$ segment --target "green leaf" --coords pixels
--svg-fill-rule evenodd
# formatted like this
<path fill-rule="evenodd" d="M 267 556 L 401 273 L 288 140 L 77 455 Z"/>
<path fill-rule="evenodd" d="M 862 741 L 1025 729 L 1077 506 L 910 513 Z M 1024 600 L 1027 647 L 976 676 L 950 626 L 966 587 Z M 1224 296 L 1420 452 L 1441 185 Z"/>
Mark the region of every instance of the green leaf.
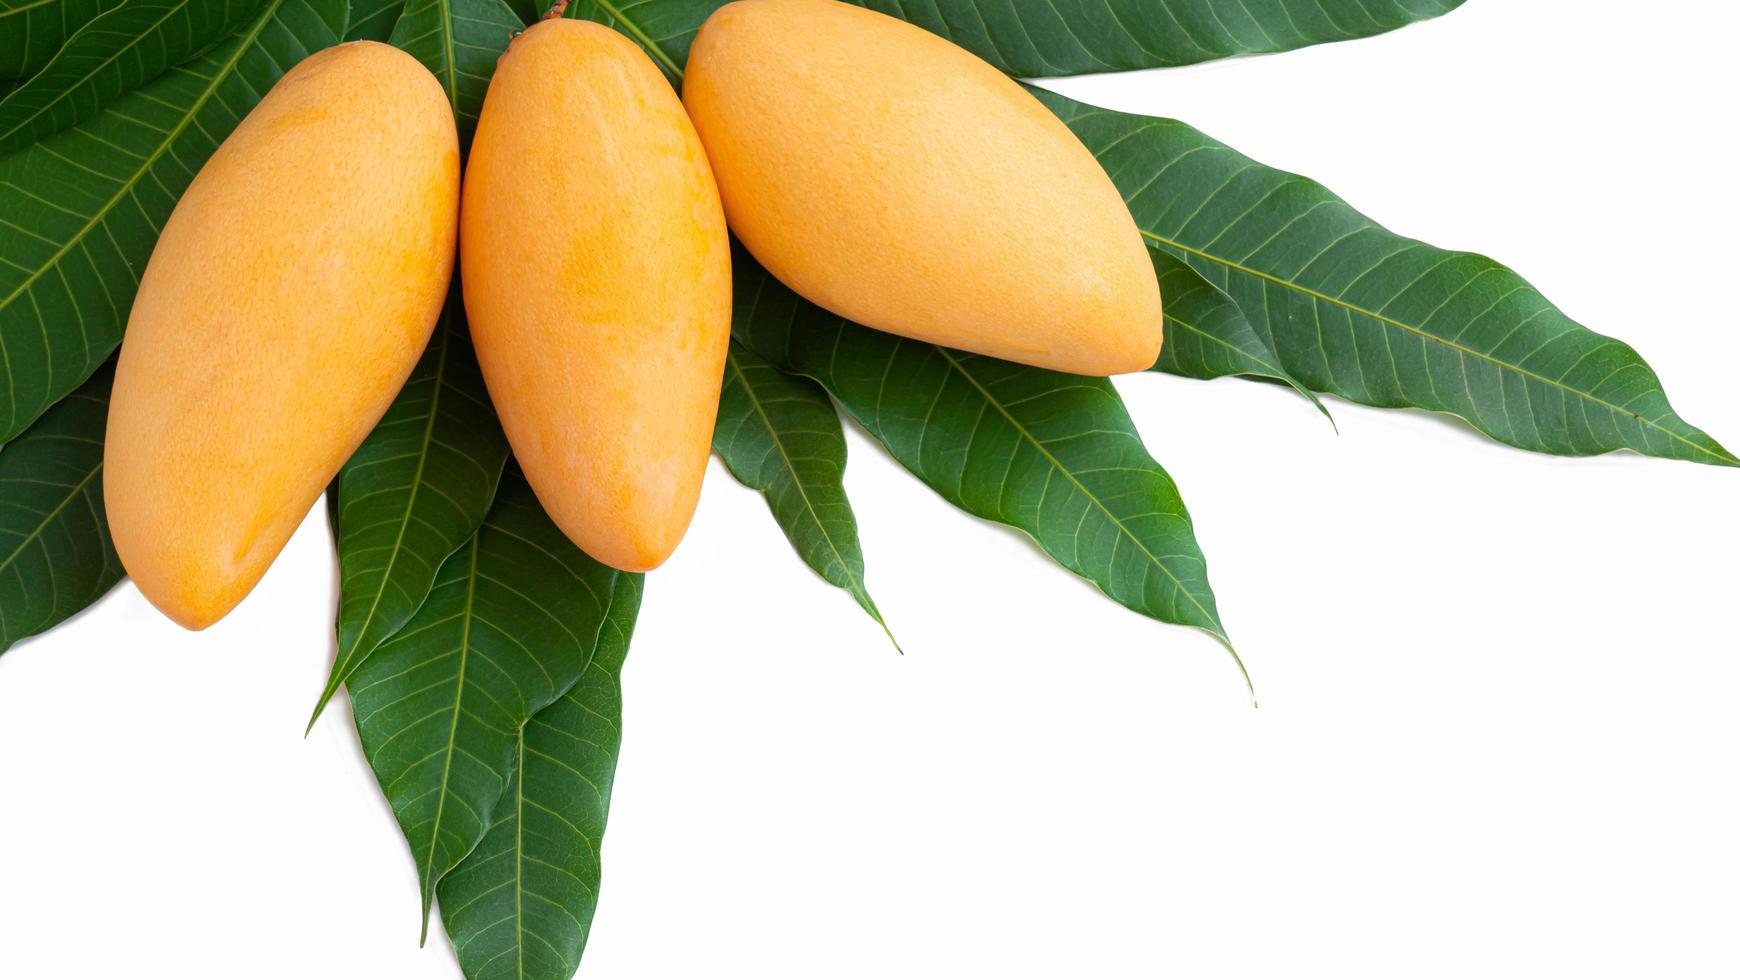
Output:
<path fill-rule="evenodd" d="M 1048 554 L 1125 606 L 1157 620 L 1199 628 L 1227 643 L 1189 516 L 1174 482 L 1148 454 L 1114 387 L 1105 379 L 1061 374 L 895 337 L 851 324 L 796 297 L 743 254 L 734 255 L 738 303 L 732 331 L 739 340 L 776 364 L 818 380 L 899 462 L 952 503 L 971 514 L 1026 531 Z"/>
<path fill-rule="evenodd" d="M 126 0 L 0 0 L 0 79 L 23 78 L 41 69 L 80 27 L 103 12 L 119 5 Z"/>
<path fill-rule="evenodd" d="M 118 345 L 141 271 L 176 199 L 214 149 L 281 74 L 311 52 L 335 43 L 346 13 L 343 0 L 273 0 L 240 33 L 203 58 L 177 68 L 81 124 L 0 160 L 0 441 L 18 434 L 49 406 L 83 382 Z"/>
<path fill-rule="evenodd" d="M 1632 348 L 1575 323 L 1511 270 L 1484 256 L 1448 251 L 1392 234 L 1313 181 L 1263 166 L 1182 123 L 1088 107 L 1050 93 L 1038 94 L 1099 157 L 1122 190 L 1147 241 L 1183 260 L 1236 301 L 1290 374 L 1306 386 L 1371 406 L 1420 408 L 1457 415 L 1494 438 L 1525 449 L 1562 455 L 1588 455 L 1627 449 L 1646 455 L 1739 466 L 1736 456 L 1673 413 L 1657 377 Z"/>
<path fill-rule="evenodd" d="M 406 0 L 351 0 L 346 28 L 343 36 L 345 41 L 362 40 L 386 42 L 394 29 Z"/>
<path fill-rule="evenodd" d="M 1315 44 L 1376 35 L 1448 12 L 1464 0 L 1095 0 L 1091 3 L 1068 0 L 936 0 L 929 4 L 907 5 L 898 0 L 870 0 L 862 5 L 914 22 L 970 50 L 1001 69 L 1021 77 L 1059 76 L 1190 64 L 1238 55 L 1283 51 Z"/>
<path fill-rule="evenodd" d="M 1314 394 L 1294 380 L 1235 303 L 1183 261 L 1162 250 L 1150 247 L 1148 251 L 1161 287 L 1165 317 L 1165 336 L 1160 357 L 1153 370 L 1199 379 L 1238 376 L 1266 378 L 1283 382 L 1307 397 L 1327 418 L 1329 413 Z"/>
<path fill-rule="evenodd" d="M 74 34 L 52 61 L 39 73 L 0 103 L 0 156 L 16 151 L 35 141 L 65 129 L 90 116 L 122 94 L 131 91 L 233 30 L 245 19 L 257 13 L 263 0 L 129 0 L 127 4 L 103 13 Z"/>
<path fill-rule="evenodd" d="M 838 416 L 826 392 L 811 380 L 785 374 L 734 341 L 728 355 L 713 446 L 737 481 L 763 493 L 780 528 L 805 562 L 827 582 L 846 591 L 887 632 L 886 624 L 864 585 L 864 565 L 854 517 L 843 485 L 846 445 Z M 753 310 L 757 297 L 738 296 L 738 305 Z"/>
<path fill-rule="evenodd" d="M 525 25 L 529 26 L 537 21 L 550 7 L 551 3 L 543 3 L 538 0 L 505 0 Z"/>
<path fill-rule="evenodd" d="M 1102 0 L 1092 3 L 1051 0 L 935 0 L 928 4 L 906 4 L 898 0 L 863 0 L 858 4 L 919 25 L 971 51 L 1002 70 L 1020 77 L 1064 76 L 1120 70 L 1185 65 L 1237 55 L 1283 51 L 1319 43 L 1373 36 L 1456 9 L 1464 0 Z M 565 16 L 593 20 L 618 28 L 641 44 L 672 79 L 680 79 L 690 44 L 703 21 L 726 0 L 574 0 Z"/>
<path fill-rule="evenodd" d="M 106 526 L 101 481 L 104 436 L 113 366 L 104 366 L 84 385 L 41 417 L 29 430 L 0 450 L 0 654 L 21 639 L 44 631 L 76 614 L 106 593 L 123 575 Z"/>
<path fill-rule="evenodd" d="M 468 146 L 497 60 L 515 33 L 524 27 L 520 17 L 503 0 L 409 0 L 392 32 L 390 43 L 415 56 L 441 83 L 455 111 L 462 146 Z"/>
<path fill-rule="evenodd" d="M 588 664 L 620 573 L 596 562 L 575 548 L 545 515 L 522 476 L 512 470 L 504 476 L 495 502 L 477 536 L 443 563 L 427 600 L 409 622 L 362 663 L 347 686 L 363 748 L 414 855 L 421 886 L 424 929 L 437 882 L 470 853 L 484 835 L 512 771 L 517 732 L 533 715 L 569 691 Z"/>
<path fill-rule="evenodd" d="M 493 409 L 468 337 L 458 277 L 427 350 L 389 410 L 335 479 L 338 520 L 334 532 L 341 572 L 337 659 L 309 724 L 313 723 L 334 693 L 381 643 L 405 625 L 424 601 L 444 560 L 472 537 L 488 511 L 509 450 Z"/>
<path fill-rule="evenodd" d="M 563 697 L 533 717 L 516 739 L 514 776 L 485 838 L 473 853 L 442 881 L 439 892 L 442 917 L 468 980 L 567 980 L 574 975 L 591 928 L 601 876 L 600 852 L 621 736 L 621 670 L 637 616 L 642 586 L 641 575 L 619 576 L 595 653 L 578 682 Z"/>

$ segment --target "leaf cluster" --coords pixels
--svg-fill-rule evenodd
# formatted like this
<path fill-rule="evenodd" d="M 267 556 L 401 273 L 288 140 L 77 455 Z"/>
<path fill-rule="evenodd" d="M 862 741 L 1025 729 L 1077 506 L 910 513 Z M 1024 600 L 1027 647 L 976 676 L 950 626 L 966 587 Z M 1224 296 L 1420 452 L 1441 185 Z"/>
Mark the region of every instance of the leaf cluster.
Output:
<path fill-rule="evenodd" d="M 577 970 L 598 897 L 601 843 L 621 730 L 621 673 L 645 583 L 587 558 L 554 528 L 514 466 L 472 352 L 457 282 L 432 341 L 402 393 L 332 485 L 327 499 L 341 574 L 334 668 L 314 712 L 346 688 L 358 734 L 416 861 L 425 920 L 436 905 L 468 978 L 566 978 Z M 111 367 L 141 270 L 177 197 L 221 141 L 282 74 L 308 54 L 345 40 L 384 40 L 416 56 L 440 81 L 468 140 L 497 58 L 514 33 L 543 12 L 522 0 L 0 0 L 0 583 L 0 651 L 79 612 L 122 578 L 103 517 L 100 467 Z M 1290 385 L 1327 414 L 1320 397 L 1454 414 L 1498 441 L 1540 453 L 1587 455 L 1618 450 L 1725 466 L 1740 460 L 1673 412 L 1656 376 L 1631 347 L 1578 325 L 1514 272 L 1483 256 L 1442 250 L 1385 230 L 1314 181 L 1263 166 L 1181 122 L 1103 110 L 1033 90 L 1095 154 L 1121 190 L 1147 243 L 1166 301 L 1166 343 L 1155 371 L 1188 378 L 1245 377 Z M 844 483 L 847 417 L 916 477 L 965 513 L 1020 529 L 1057 563 L 1141 615 L 1207 632 L 1232 649 L 1180 487 L 1145 447 L 1113 383 L 1040 370 L 873 332 L 806 303 L 738 250 L 734 324 L 713 448 L 736 480 L 765 496 L 775 524 L 821 580 L 842 590 L 884 631 Z M 864 0 L 948 38 L 1019 78 L 1169 66 L 1367 36 L 1449 12 L 1461 0 L 1106 0 L 1102 2 L 939 0 L 923 6 Z M 566 15 L 600 21 L 633 38 L 679 86 L 689 43 L 717 0 L 574 0 Z"/>

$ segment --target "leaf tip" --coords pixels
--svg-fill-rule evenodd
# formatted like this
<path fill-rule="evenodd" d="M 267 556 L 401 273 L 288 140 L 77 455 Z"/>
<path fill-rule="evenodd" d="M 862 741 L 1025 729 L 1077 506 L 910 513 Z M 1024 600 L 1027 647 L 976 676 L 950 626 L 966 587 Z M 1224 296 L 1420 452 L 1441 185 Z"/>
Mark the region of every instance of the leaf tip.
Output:
<path fill-rule="evenodd" d="M 1241 657 L 1224 632 L 1218 629 L 1209 631 L 1221 644 L 1227 651 L 1238 669 L 1246 687 L 1251 707 L 1255 709 L 1260 707 L 1251 675 Z"/>
<path fill-rule="evenodd" d="M 337 682 L 329 682 L 319 697 L 306 725 L 304 733 L 305 739 L 309 735 L 336 691 L 338 686 Z"/>

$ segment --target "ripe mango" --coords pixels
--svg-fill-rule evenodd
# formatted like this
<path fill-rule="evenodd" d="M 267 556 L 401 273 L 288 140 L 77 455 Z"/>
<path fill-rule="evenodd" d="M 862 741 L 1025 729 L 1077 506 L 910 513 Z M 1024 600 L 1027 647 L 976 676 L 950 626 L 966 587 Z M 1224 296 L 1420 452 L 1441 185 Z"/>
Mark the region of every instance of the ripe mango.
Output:
<path fill-rule="evenodd" d="M 107 427 L 103 483 L 108 518 L 121 563 L 146 597 L 179 624 L 197 630 L 219 619 L 252 589 L 336 472 L 381 417 L 416 363 L 440 313 L 451 275 L 458 216 L 459 160 L 455 121 L 439 82 L 411 56 L 383 44 L 359 41 L 318 52 L 287 72 L 212 155 L 175 206 L 143 273 L 119 357 Z"/>
<path fill-rule="evenodd" d="M 1156 362 L 1162 335 L 1161 297 L 1143 241 L 1120 195 L 1094 157 L 1054 115 L 1010 78 L 948 41 L 892 17 L 832 0 L 739 0 L 714 11 L 692 43 L 682 95 L 714 168 L 731 229 L 771 273 L 810 301 L 858 323 L 903 336 L 1072 373 L 1103 375 L 1146 369 Z"/>
<path fill-rule="evenodd" d="M 643 571 L 660 565 L 676 547 L 693 516 L 709 452 L 729 335 L 731 304 L 728 234 L 705 153 L 670 83 L 634 44 L 608 28 L 582 21 L 547 19 L 511 42 L 491 79 L 467 165 L 462 203 L 460 260 L 471 333 L 491 397 L 525 476 L 548 513 L 572 541 L 599 561 L 624 570 Z"/>

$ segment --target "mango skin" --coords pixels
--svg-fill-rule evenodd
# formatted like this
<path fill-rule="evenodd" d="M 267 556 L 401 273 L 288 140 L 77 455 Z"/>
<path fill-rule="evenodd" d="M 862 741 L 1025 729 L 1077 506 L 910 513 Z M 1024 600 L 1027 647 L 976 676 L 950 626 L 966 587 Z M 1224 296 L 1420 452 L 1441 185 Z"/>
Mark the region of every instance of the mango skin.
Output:
<path fill-rule="evenodd" d="M 712 162 L 731 229 L 771 274 L 816 304 L 856 322 L 902 336 L 1070 373 L 1104 375 L 1147 369 L 1156 362 L 1162 338 L 1161 295 L 1141 237 L 1115 185 L 1067 127 L 1019 85 L 974 55 L 918 27 L 869 10 L 830 0 L 739 0 L 713 12 L 691 46 L 682 96 Z"/>
<path fill-rule="evenodd" d="M 710 449 L 730 329 L 731 291 L 728 233 L 705 152 L 668 81 L 634 43 L 606 27 L 579 20 L 540 21 L 509 45 L 492 77 L 467 165 L 462 204 L 460 263 L 472 336 L 489 391 L 517 459 L 546 512 L 573 542 L 599 561 L 626 571 L 650 571 L 672 554 L 693 517 Z"/>
<path fill-rule="evenodd" d="M 103 482 L 108 518 L 120 561 L 148 600 L 185 628 L 200 629 L 222 617 L 251 590 L 335 474 L 380 418 L 413 368 L 441 311 L 452 270 L 459 200 L 458 142 L 453 115 L 437 80 L 409 55 L 382 44 L 358 41 L 318 52 L 287 72 L 208 160 L 173 210 L 143 274 L 120 353 L 107 427 Z"/>

